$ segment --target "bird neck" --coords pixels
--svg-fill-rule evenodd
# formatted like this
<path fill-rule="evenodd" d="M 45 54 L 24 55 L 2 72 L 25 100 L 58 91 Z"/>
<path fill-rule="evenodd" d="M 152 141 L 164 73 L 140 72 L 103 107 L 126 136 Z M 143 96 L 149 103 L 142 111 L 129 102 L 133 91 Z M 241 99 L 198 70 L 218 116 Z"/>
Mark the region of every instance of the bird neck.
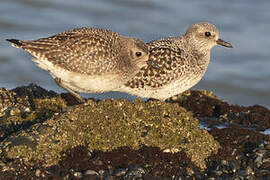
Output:
<path fill-rule="evenodd" d="M 207 68 L 210 61 L 210 49 L 203 47 L 203 44 L 196 44 L 193 39 L 187 38 L 184 36 L 180 37 L 175 38 L 175 40 L 178 45 L 178 47 L 184 49 L 185 56 L 189 56 L 191 61 L 194 66 L 194 68 L 198 67 L 203 71 L 205 71 Z"/>
<path fill-rule="evenodd" d="M 199 40 L 195 37 L 194 36 L 190 36 L 187 34 L 186 34 L 180 38 L 183 40 L 181 41 L 185 41 L 184 45 L 185 44 L 189 47 L 194 50 L 196 50 L 202 54 L 206 54 L 210 53 L 210 51 L 212 47 L 212 46 L 208 44 L 208 42 L 200 40 Z"/>

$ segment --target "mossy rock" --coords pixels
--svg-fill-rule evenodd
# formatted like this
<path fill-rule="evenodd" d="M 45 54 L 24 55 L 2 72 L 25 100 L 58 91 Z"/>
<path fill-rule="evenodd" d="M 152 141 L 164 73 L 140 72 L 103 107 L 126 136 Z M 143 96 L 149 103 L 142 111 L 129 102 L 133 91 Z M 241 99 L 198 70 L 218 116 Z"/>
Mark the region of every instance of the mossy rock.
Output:
<path fill-rule="evenodd" d="M 110 151 L 123 146 L 127 146 L 133 149 L 138 149 L 143 146 L 149 146 L 158 147 L 166 152 L 176 152 L 181 150 L 185 151 L 187 155 L 196 165 L 202 169 L 206 168 L 205 159 L 213 153 L 217 153 L 219 145 L 207 131 L 199 128 L 198 121 L 192 114 L 178 104 L 158 101 L 151 101 L 145 102 L 141 100 L 137 100 L 133 103 L 125 100 L 108 100 L 100 101 L 88 100 L 85 104 L 70 106 L 61 111 L 58 109 L 52 109 L 60 112 L 42 123 L 36 124 L 25 130 L 22 130 L 8 137 L 0 144 L 2 161 L 6 162 L 9 160 L 22 160 L 25 164 L 30 165 L 38 164 L 44 166 L 50 166 L 58 163 L 62 155 L 62 153 L 69 149 L 80 145 L 87 146 L 90 150 L 95 150 Z M 51 97 L 51 101 L 56 102 L 55 97 Z M 50 97 L 45 101 L 50 104 Z"/>
<path fill-rule="evenodd" d="M 11 90 L 4 88 L 0 88 L 0 142 L 6 137 L 15 132 L 21 129 L 26 129 L 35 123 L 39 123 L 44 121 L 52 117 L 55 113 L 59 113 L 67 106 L 65 101 L 56 93 L 52 91 L 48 91 L 34 84 L 30 84 L 29 86 L 25 86 L 21 87 Z"/>

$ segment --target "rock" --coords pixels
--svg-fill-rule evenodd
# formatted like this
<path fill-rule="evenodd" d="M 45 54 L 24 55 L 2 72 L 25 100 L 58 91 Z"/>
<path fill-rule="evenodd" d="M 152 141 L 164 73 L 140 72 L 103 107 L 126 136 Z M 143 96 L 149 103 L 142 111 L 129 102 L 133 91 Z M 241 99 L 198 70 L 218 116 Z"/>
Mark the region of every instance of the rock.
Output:
<path fill-rule="evenodd" d="M 61 112 L 66 106 L 65 102 L 60 96 L 55 93 L 51 91 L 47 91 L 33 84 L 31 84 L 30 86 L 17 88 L 13 90 L 9 91 L 7 89 L 3 88 L 0 89 L 0 114 L 1 118 L 0 125 L 0 142 L 8 136 L 15 132 L 17 132 L 23 129 L 28 129 L 31 125 L 42 122 L 52 117 L 54 113 Z"/>
<path fill-rule="evenodd" d="M 205 91 L 188 91 L 165 102 L 154 100 L 144 101 L 137 99 L 134 103 L 126 100 L 115 100 L 111 99 L 100 101 L 89 99 L 85 104 L 78 104 L 66 94 L 59 95 L 32 84 L 25 87 L 20 87 L 13 90 L 0 89 L 0 152 L 1 156 L 0 163 L 0 177 L 15 177 L 19 179 L 26 179 L 30 176 L 34 177 L 41 176 L 45 178 L 85 178 L 90 177 L 110 179 L 116 177 L 126 179 L 134 177 L 154 179 L 158 178 L 169 179 L 211 179 L 219 177 L 235 179 L 240 177 L 255 178 L 264 178 L 269 176 L 269 150 L 269 137 L 255 131 L 270 128 L 270 111 L 266 108 L 260 106 L 244 107 L 229 104 L 220 100 L 213 93 Z M 199 128 L 199 120 L 209 124 L 211 128 L 207 131 Z M 215 125 L 226 123 L 225 129 L 216 129 Z M 90 171 L 99 173 L 89 174 Z"/>
<path fill-rule="evenodd" d="M 205 159 L 210 155 L 217 152 L 219 145 L 205 130 L 201 130 L 198 125 L 198 120 L 192 116 L 192 114 L 177 104 L 155 101 L 151 101 L 145 102 L 137 99 L 134 103 L 124 100 L 106 100 L 97 102 L 93 100 L 89 100 L 84 104 L 76 105 L 67 107 L 63 113 L 54 116 L 41 123 L 34 124 L 26 130 L 22 130 L 15 134 L 9 136 L 0 144 L 2 153 L 1 153 L 3 160 L 9 159 L 22 161 L 28 165 L 41 164 L 46 167 L 56 165 L 60 159 L 61 153 L 71 148 L 82 145 L 83 146 L 87 145 L 89 150 L 96 150 L 109 151 L 124 146 L 132 147 L 134 149 L 138 149 L 143 145 L 157 147 L 161 149 L 183 149 L 195 164 L 202 169 L 206 167 L 205 163 Z M 38 102 L 38 104 L 34 104 L 36 109 L 41 109 L 45 107 L 52 109 L 57 113 L 57 108 L 52 106 L 57 102 L 55 97 L 42 99 L 38 95 L 37 99 L 33 94 L 28 102 Z M 63 107 L 59 109 L 59 114 L 61 110 Z"/>

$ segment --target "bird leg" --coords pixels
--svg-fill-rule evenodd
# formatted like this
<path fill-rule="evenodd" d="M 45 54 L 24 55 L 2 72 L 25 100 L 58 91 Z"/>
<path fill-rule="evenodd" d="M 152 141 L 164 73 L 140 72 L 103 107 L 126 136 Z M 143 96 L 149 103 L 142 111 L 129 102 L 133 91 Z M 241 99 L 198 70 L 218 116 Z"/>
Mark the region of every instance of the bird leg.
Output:
<path fill-rule="evenodd" d="M 63 84 L 61 78 L 56 77 L 55 79 L 54 79 L 57 85 L 64 89 L 74 97 L 79 101 L 77 102 L 84 103 L 85 101 L 80 95 L 80 94 L 70 89 L 70 88 Z"/>

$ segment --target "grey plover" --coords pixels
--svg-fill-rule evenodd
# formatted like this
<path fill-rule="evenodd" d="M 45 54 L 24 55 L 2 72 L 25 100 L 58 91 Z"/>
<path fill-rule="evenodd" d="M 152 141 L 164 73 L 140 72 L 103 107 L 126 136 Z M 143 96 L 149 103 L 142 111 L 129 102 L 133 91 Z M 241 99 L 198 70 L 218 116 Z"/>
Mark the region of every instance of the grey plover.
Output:
<path fill-rule="evenodd" d="M 182 92 L 190 88 L 198 83 L 206 72 L 210 59 L 210 49 L 216 45 L 220 45 L 232 48 L 231 44 L 219 39 L 219 32 L 213 24 L 205 23 L 197 23 L 188 28 L 188 29 L 184 35 L 180 37 L 171 37 L 158 40 L 148 43 L 149 49 L 149 60 L 156 66 L 147 66 L 142 68 L 138 74 L 117 90 L 142 97 L 164 100 Z"/>
<path fill-rule="evenodd" d="M 119 87 L 136 75 L 142 67 L 147 65 L 149 56 L 148 51 L 148 46 L 139 39 L 126 37 L 122 36 L 115 32 L 109 30 L 90 28 L 79 28 L 77 29 L 69 30 L 47 38 L 43 38 L 31 41 L 23 41 L 15 39 L 6 39 L 10 41 L 14 47 L 20 48 L 28 52 L 35 57 L 33 60 L 39 67 L 50 72 L 57 84 L 69 92 L 81 101 L 83 100 L 78 92 L 95 93 L 100 93 L 112 90 Z"/>

